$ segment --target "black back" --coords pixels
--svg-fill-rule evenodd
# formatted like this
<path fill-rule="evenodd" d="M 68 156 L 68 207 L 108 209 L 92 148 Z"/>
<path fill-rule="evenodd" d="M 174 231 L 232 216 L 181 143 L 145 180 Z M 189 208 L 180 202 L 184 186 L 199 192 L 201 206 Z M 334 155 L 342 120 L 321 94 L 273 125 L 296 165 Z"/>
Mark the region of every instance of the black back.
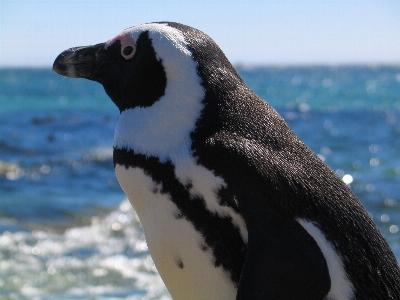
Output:
<path fill-rule="evenodd" d="M 238 197 L 239 206 L 248 224 L 252 207 L 266 208 L 270 212 L 283 218 L 294 220 L 300 218 L 313 222 L 323 233 L 328 241 L 334 246 L 344 263 L 344 268 L 354 287 L 354 295 L 356 299 L 400 299 L 400 271 L 395 257 L 366 210 L 351 191 L 334 172 L 319 159 L 291 130 L 275 110 L 251 91 L 245 84 L 219 48 L 208 36 L 195 29 L 174 23 L 168 25 L 181 30 L 198 64 L 198 72 L 201 77 L 206 94 L 203 100 L 205 107 L 195 129 L 192 133 L 192 150 L 198 163 L 213 171 L 226 180 L 231 194 L 240 195 L 246 190 L 246 197 Z"/>

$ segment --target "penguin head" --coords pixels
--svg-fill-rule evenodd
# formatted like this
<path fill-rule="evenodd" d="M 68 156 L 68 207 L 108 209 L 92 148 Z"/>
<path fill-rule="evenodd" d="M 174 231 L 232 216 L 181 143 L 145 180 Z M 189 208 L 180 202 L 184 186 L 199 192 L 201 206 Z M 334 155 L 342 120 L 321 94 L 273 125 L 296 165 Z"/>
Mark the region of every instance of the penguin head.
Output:
<path fill-rule="evenodd" d="M 130 108 L 151 106 L 165 95 L 167 86 L 173 81 L 180 80 L 182 87 L 188 79 L 188 72 L 192 72 L 192 68 L 197 68 L 193 59 L 187 60 L 192 54 L 185 41 L 181 31 L 168 25 L 172 23 L 150 23 L 129 28 L 119 34 L 105 43 L 98 44 L 93 46 L 75 47 L 68 49 L 60 54 L 56 59 L 53 66 L 54 71 L 67 77 L 84 78 L 101 83 L 112 100 L 117 105 L 121 112 Z"/>
<path fill-rule="evenodd" d="M 54 71 L 67 77 L 84 78 L 101 83 L 112 100 L 120 110 L 120 116 L 114 138 L 114 147 L 133 149 L 151 155 L 166 157 L 167 153 L 190 143 L 190 134 L 195 128 L 205 106 L 204 101 L 208 82 L 226 79 L 226 73 L 220 59 L 215 59 L 216 55 L 226 59 L 222 52 L 212 39 L 198 30 L 178 23 L 161 22 L 140 25 L 129 28 L 104 43 L 91 46 L 71 48 L 61 53 L 56 59 L 53 66 Z M 206 77 L 201 66 L 212 66 L 214 71 L 209 71 Z"/>
<path fill-rule="evenodd" d="M 225 96 L 246 86 L 219 47 L 209 36 L 198 30 L 181 24 L 168 22 L 160 22 L 135 26 L 127 29 L 105 43 L 89 46 L 71 48 L 61 53 L 56 59 L 53 66 L 54 71 L 67 77 L 84 78 L 101 83 L 110 97 L 120 110 L 121 114 L 114 138 L 114 146 L 119 148 L 138 149 L 143 153 L 166 158 L 168 152 L 191 143 L 191 134 L 198 126 L 210 129 L 206 135 L 217 125 L 221 106 L 217 103 L 224 102 Z M 199 121 L 206 111 L 212 116 L 200 125 Z"/>

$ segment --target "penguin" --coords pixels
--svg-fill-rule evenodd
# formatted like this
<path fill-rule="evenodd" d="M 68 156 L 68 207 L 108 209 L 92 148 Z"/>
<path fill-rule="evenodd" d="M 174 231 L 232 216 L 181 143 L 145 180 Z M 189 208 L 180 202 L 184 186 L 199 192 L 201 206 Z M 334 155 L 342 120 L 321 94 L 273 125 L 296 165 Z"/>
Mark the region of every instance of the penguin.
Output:
<path fill-rule="evenodd" d="M 98 81 L 121 112 L 115 132 L 113 159 L 117 179 L 134 208 L 144 229 L 149 250 L 156 267 L 173 299 L 388 299 L 400 299 L 400 271 L 396 258 L 366 210 L 352 192 L 334 172 L 294 134 L 279 114 L 245 84 L 217 44 L 203 32 L 185 25 L 171 22 L 159 22 L 130 27 L 106 42 L 92 46 L 71 48 L 61 53 L 54 62 L 53 71 L 65 76 Z"/>

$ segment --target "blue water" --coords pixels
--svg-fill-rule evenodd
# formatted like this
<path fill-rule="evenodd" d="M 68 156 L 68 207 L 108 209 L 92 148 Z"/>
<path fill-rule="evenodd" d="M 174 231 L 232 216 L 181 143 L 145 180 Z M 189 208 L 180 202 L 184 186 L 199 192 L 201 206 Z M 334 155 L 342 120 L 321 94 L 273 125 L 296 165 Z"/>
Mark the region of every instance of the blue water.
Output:
<path fill-rule="evenodd" d="M 153 265 L 137 217 L 126 200 L 115 178 L 112 160 L 113 133 L 118 119 L 118 111 L 99 84 L 81 79 L 69 79 L 43 69 L 0 69 L 0 298 L 17 299 L 170 299 Z M 343 66 L 339 67 L 268 67 L 252 68 L 238 67 L 239 74 L 255 92 L 277 109 L 297 135 L 348 183 L 372 216 L 400 260 L 400 67 Z"/>

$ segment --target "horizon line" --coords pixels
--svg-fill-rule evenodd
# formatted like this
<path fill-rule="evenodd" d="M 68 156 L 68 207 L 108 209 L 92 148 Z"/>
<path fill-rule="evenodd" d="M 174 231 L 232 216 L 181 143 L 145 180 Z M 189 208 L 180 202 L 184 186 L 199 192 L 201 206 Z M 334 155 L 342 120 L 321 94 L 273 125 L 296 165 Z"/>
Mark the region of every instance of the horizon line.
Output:
<path fill-rule="evenodd" d="M 237 62 L 239 63 L 231 63 L 236 68 L 244 68 L 283 67 L 345 67 L 400 67 L 400 62 L 330 62 L 319 62 L 313 63 L 311 62 L 293 63 L 245 63 Z M 9 69 L 48 69 L 52 70 L 52 66 L 48 65 L 7 65 L 1 66 L 0 64 L 0 70 Z"/>

